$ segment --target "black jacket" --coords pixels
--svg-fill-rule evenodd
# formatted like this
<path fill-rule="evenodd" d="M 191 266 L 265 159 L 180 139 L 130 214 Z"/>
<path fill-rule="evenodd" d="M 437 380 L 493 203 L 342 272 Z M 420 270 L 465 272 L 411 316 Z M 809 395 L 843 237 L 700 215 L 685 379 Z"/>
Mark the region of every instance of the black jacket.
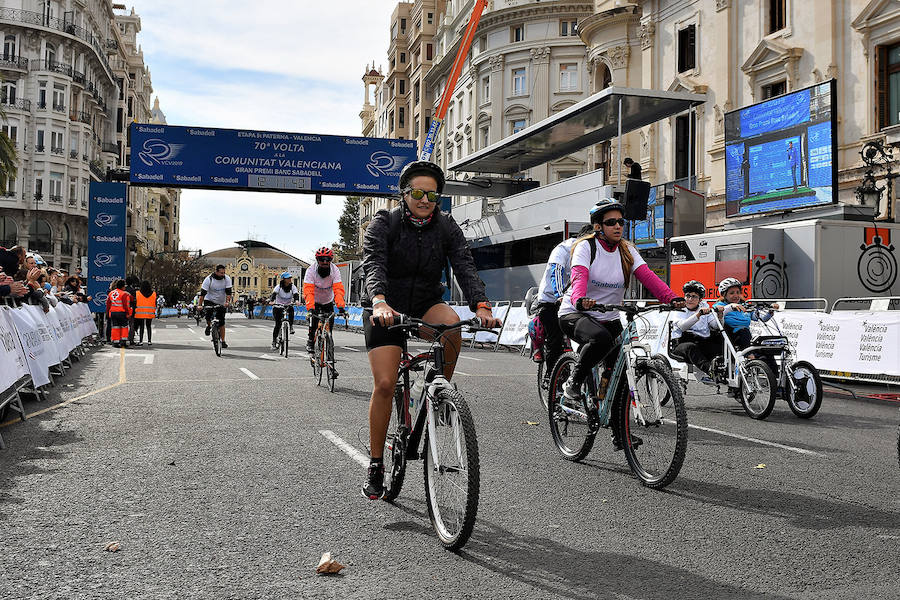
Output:
<path fill-rule="evenodd" d="M 402 206 L 389 211 L 384 210 L 377 212 L 365 231 L 363 251 L 363 271 L 366 278 L 362 306 L 371 306 L 371 298 L 382 293 L 390 307 L 402 313 L 419 316 L 434 304 L 441 302 L 444 290 L 441 280 L 446 262 L 450 261 L 454 276 L 463 292 L 471 310 L 476 310 L 478 303 L 487 301 L 484 284 L 478 275 L 474 261 L 463 233 L 452 217 L 437 210 L 431 222 L 423 228 L 415 228 L 407 222 Z M 392 222 L 397 224 L 392 232 Z"/>

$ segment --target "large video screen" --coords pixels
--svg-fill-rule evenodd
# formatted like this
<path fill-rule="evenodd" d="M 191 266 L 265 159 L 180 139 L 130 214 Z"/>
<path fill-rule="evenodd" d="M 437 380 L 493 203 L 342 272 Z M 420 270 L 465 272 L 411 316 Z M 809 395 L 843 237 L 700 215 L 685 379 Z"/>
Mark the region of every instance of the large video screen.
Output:
<path fill-rule="evenodd" d="M 726 213 L 728 217 L 789 210 L 832 203 L 837 200 L 835 191 L 837 166 L 835 131 L 836 116 L 834 109 L 835 81 L 832 80 L 725 114 L 726 162 Z"/>

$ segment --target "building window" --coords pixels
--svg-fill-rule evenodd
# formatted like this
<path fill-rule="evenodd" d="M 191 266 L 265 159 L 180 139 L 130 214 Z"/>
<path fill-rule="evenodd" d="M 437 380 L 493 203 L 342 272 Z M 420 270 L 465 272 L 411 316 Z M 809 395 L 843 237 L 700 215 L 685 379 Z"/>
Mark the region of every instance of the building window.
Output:
<path fill-rule="evenodd" d="M 577 175 L 577 171 L 565 170 L 567 171 L 561 171 L 557 172 L 557 181 L 559 181 L 573 177 Z"/>
<path fill-rule="evenodd" d="M 17 137 L 17 126 L 4 124 L 0 127 L 0 131 L 4 134 L 15 144 Z"/>
<path fill-rule="evenodd" d="M 4 52 L 3 56 L 4 60 L 10 60 L 16 58 L 17 51 L 16 36 L 7 34 L 4 39 Z"/>
<path fill-rule="evenodd" d="M 785 94 L 786 92 L 786 81 L 783 80 L 762 86 L 762 100 L 764 100 Z"/>
<path fill-rule="evenodd" d="M 395 112 L 390 110 L 388 120 L 389 118 L 389 128 L 390 132 L 393 132 L 395 128 L 394 113 Z"/>
<path fill-rule="evenodd" d="M 785 28 L 786 23 L 785 14 L 785 0 L 768 0 L 768 24 L 767 33 L 773 33 Z"/>
<path fill-rule="evenodd" d="M 0 245 L 6 248 L 10 248 L 18 244 L 18 234 L 16 222 L 10 217 L 2 217 L 0 220 Z"/>
<path fill-rule="evenodd" d="M 420 82 L 417 81 L 414 85 L 414 104 L 417 105 L 420 103 Z"/>
<path fill-rule="evenodd" d="M 407 21 L 405 18 L 401 18 L 400 21 L 400 33 L 404 35 L 406 31 Z"/>
<path fill-rule="evenodd" d="M 578 89 L 578 67 L 577 63 L 564 63 L 560 65 L 559 82 L 559 91 L 574 91 Z"/>
<path fill-rule="evenodd" d="M 403 52 L 401 52 L 400 55 L 400 62 L 401 64 L 405 64 L 406 60 L 406 54 Z"/>
<path fill-rule="evenodd" d="M 678 51 L 677 58 L 678 62 L 677 66 L 679 74 L 680 73 L 695 69 L 696 65 L 696 26 L 692 24 L 678 32 Z"/>
<path fill-rule="evenodd" d="M 426 60 L 430 61 L 433 57 L 433 46 L 431 43 L 427 43 L 429 44 L 426 44 Z"/>
<path fill-rule="evenodd" d="M 413 136 L 417 138 L 419 138 L 418 137 L 420 133 L 420 125 L 418 119 L 414 119 L 414 127 Z"/>
<path fill-rule="evenodd" d="M 511 134 L 515 134 L 525 129 L 526 125 L 526 119 L 517 119 L 510 122 L 511 128 Z"/>
<path fill-rule="evenodd" d="M 520 42 L 525 40 L 524 32 L 524 25 L 518 25 L 510 28 L 510 42 Z"/>
<path fill-rule="evenodd" d="M 51 150 L 53 153 L 60 154 L 64 152 L 63 137 L 63 133 L 54 131 L 51 134 Z"/>
<path fill-rule="evenodd" d="M 42 130 L 37 130 L 36 135 L 36 146 L 35 150 L 39 152 L 44 152 L 44 140 L 45 132 Z"/>
<path fill-rule="evenodd" d="M 877 110 L 879 129 L 900 124 L 900 43 L 892 46 L 882 46 L 877 48 L 876 61 Z"/>
<path fill-rule="evenodd" d="M 427 14 L 427 24 L 431 25 L 432 24 L 433 24 L 434 17 L 434 13 L 430 12 L 428 13 Z"/>
<path fill-rule="evenodd" d="M 485 126 L 480 129 L 480 136 L 481 148 L 487 147 L 490 143 L 490 133 L 489 126 Z"/>
<path fill-rule="evenodd" d="M 405 80 L 399 80 L 398 84 L 399 88 L 399 95 L 404 95 L 406 92 L 406 87 Z"/>
<path fill-rule="evenodd" d="M 48 82 L 44 81 L 39 82 L 38 104 L 38 108 L 46 108 L 47 102 L 47 83 Z"/>
<path fill-rule="evenodd" d="M 405 108 L 403 107 L 399 107 L 398 110 L 398 117 L 399 123 L 398 127 L 400 128 L 404 128 L 405 126 Z"/>
<path fill-rule="evenodd" d="M 488 102 L 490 99 L 490 76 L 482 77 L 482 102 Z"/>
<path fill-rule="evenodd" d="M 560 20 L 560 37 L 575 36 L 577 35 L 577 20 Z"/>
<path fill-rule="evenodd" d="M 49 223 L 43 219 L 34 219 L 31 224 L 29 230 L 29 240 L 28 244 L 29 250 L 50 254 L 53 252 L 52 245 L 52 230 Z"/>
<path fill-rule="evenodd" d="M 5 104 L 13 104 L 16 102 L 17 90 L 17 81 L 4 81 L 2 85 L 2 93 L 0 93 L 0 100 Z"/>
<path fill-rule="evenodd" d="M 53 65 L 56 61 L 56 50 L 54 45 L 48 42 L 46 45 L 45 54 L 45 58 L 48 67 Z"/>
<path fill-rule="evenodd" d="M 513 85 L 513 95 L 525 95 L 527 87 L 526 70 L 525 68 L 520 68 L 518 69 L 513 69 L 512 73 Z"/>
<path fill-rule="evenodd" d="M 77 203 L 77 177 L 69 177 L 69 191 L 68 202 L 71 206 Z"/>
<path fill-rule="evenodd" d="M 474 102 L 473 99 L 473 92 L 470 88 L 468 95 L 468 106 L 470 113 L 474 112 L 475 108 Z"/>
<path fill-rule="evenodd" d="M 479 39 L 478 44 L 478 48 L 479 52 L 485 52 L 487 48 L 487 40 L 486 36 L 481 36 Z"/>
<path fill-rule="evenodd" d="M 696 175 L 695 163 L 696 147 L 696 119 L 692 113 L 690 121 L 688 115 L 681 115 L 675 118 L 675 179 L 681 179 L 685 178 L 691 175 Z"/>
<path fill-rule="evenodd" d="M 65 102 L 66 90 L 65 86 L 59 84 L 55 84 L 53 91 L 53 109 L 61 112 L 65 111 Z"/>

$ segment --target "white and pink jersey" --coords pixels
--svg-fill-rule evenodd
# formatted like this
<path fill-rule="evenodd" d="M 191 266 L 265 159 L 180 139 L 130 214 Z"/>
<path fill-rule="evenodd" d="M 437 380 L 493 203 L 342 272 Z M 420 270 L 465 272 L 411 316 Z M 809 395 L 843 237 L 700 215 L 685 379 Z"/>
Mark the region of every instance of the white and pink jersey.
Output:
<path fill-rule="evenodd" d="M 626 292 L 621 262 L 620 245 L 616 246 L 613 251 L 607 251 L 598 239 L 596 246 L 596 256 L 591 264 L 590 243 L 586 240 L 575 245 L 571 266 L 573 270 L 580 265 L 588 270 L 588 281 L 583 296 L 604 304 L 621 304 Z M 563 297 L 559 312 L 560 316 L 571 313 L 578 312 L 573 303 L 572 294 L 576 291 L 573 284 Z M 629 246 L 634 262 L 631 275 L 645 263 L 636 248 Z M 591 313 L 595 319 L 605 321 L 619 319 L 618 312 Z"/>
<path fill-rule="evenodd" d="M 304 279 L 304 295 L 308 297 L 308 293 L 311 285 L 314 287 L 313 296 L 315 304 L 327 304 L 335 302 L 335 284 L 339 284 L 342 282 L 339 268 L 332 263 L 330 274 L 326 277 L 322 277 L 318 274 L 316 266 L 312 266 L 307 269 Z M 338 303 L 342 303 L 343 299 L 342 297 Z"/>

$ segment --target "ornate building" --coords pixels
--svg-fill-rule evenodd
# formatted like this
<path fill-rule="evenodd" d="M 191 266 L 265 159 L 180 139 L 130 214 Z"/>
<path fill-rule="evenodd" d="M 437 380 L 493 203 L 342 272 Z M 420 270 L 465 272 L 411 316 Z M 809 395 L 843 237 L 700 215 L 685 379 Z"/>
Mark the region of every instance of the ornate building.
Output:
<path fill-rule="evenodd" d="M 87 250 L 87 226 L 89 182 L 105 180 L 107 169 L 127 165 L 127 125 L 133 120 L 150 121 L 149 97 L 152 90 L 136 37 L 141 22 L 136 14 L 116 14 L 111 0 L 0 0 L 0 36 L 5 41 L 0 61 L 1 84 L 0 105 L 6 116 L 1 126 L 14 143 L 19 158 L 17 175 L 9 182 L 6 193 L 0 199 L 0 246 L 22 245 L 40 253 L 49 263 L 70 269 L 76 267 Z M 166 245 L 147 242 L 148 227 L 158 231 L 158 219 L 147 214 L 148 190 L 130 190 L 128 241 L 136 246 L 140 255 L 163 250 Z"/>
<path fill-rule="evenodd" d="M 302 289 L 302 280 L 306 270 L 310 264 L 264 242 L 253 240 L 236 241 L 237 246 L 213 251 L 203 255 L 202 260 L 209 264 L 211 269 L 217 264 L 224 264 L 228 275 L 232 278 L 236 298 L 267 298 L 278 282 L 278 276 L 285 271 L 291 272 L 294 276 L 298 289 Z"/>
<path fill-rule="evenodd" d="M 839 201 L 852 205 L 863 171 L 859 150 L 866 141 L 900 142 L 900 3 L 887 0 L 851 0 L 813 3 L 791 0 L 772 2 L 741 2 L 737 0 L 649 0 L 643 1 L 595 0 L 595 13 L 579 26 L 579 34 L 588 46 L 594 93 L 607 85 L 705 93 L 709 101 L 697 110 L 694 123 L 685 113 L 627 136 L 622 153 L 640 159 L 645 179 L 658 183 L 682 179 L 707 196 L 707 226 L 717 227 L 724 222 L 725 174 L 724 113 L 832 78 L 837 79 Z M 613 156 L 613 165 L 622 162 Z"/>

